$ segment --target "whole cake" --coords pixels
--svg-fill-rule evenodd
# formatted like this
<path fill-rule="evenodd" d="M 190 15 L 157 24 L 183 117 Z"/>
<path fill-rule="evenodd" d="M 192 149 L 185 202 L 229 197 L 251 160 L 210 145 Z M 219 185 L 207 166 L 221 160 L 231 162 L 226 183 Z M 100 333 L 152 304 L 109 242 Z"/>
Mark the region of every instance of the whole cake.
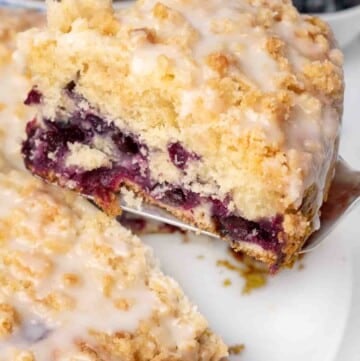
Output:
<path fill-rule="evenodd" d="M 27 137 L 22 149 L 26 166 L 33 173 L 49 181 L 85 194 L 111 215 L 118 213 L 117 191 L 124 185 L 141 196 L 144 201 L 162 207 L 181 219 L 228 240 L 235 250 L 245 252 L 269 264 L 274 269 L 291 262 L 310 234 L 319 227 L 319 215 L 333 176 L 337 155 L 343 100 L 342 54 L 337 48 L 329 27 L 318 18 L 300 15 L 288 0 L 140 0 L 126 10 L 115 11 L 110 1 L 100 0 L 48 1 L 48 25 L 46 30 L 32 30 L 21 36 L 18 59 L 25 64 L 34 84 L 25 103 L 37 107 L 37 116 L 27 124 Z"/>

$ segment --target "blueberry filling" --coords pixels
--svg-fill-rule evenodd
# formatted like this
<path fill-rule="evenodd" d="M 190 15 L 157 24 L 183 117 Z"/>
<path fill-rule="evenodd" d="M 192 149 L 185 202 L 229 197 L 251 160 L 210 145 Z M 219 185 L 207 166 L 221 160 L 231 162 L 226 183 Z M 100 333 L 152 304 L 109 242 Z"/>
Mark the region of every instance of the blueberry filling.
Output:
<path fill-rule="evenodd" d="M 122 183 L 126 180 L 130 180 L 136 183 L 146 190 L 150 188 L 149 178 L 146 167 L 147 163 L 144 155 L 147 148 L 140 144 L 136 138 L 122 132 L 112 123 L 107 123 L 95 114 L 78 112 L 65 120 L 58 117 L 55 121 L 43 120 L 41 126 L 37 120 L 31 121 L 27 126 L 27 139 L 23 144 L 22 151 L 24 155 L 26 165 L 42 177 L 50 173 L 60 175 L 59 182 L 64 184 L 71 180 L 75 187 L 85 194 L 91 196 L 105 200 L 111 200 L 111 194 Z M 112 168 L 103 167 L 88 171 L 72 166 L 66 166 L 66 159 L 69 153 L 69 144 L 78 143 L 95 148 L 97 138 L 110 145 L 114 151 L 111 155 Z"/>
<path fill-rule="evenodd" d="M 282 229 L 282 216 L 255 222 L 247 220 L 228 210 L 228 200 L 222 201 L 212 198 L 202 196 L 178 184 L 159 184 L 151 178 L 149 170 L 148 149 L 135 135 L 123 132 L 112 122 L 108 122 L 90 110 L 81 110 L 73 113 L 65 119 L 60 115 L 53 121 L 44 118 L 41 123 L 36 120 L 29 122 L 26 129 L 27 137 L 22 147 L 25 164 L 34 173 L 51 181 L 57 181 L 60 185 L 69 186 L 86 195 L 94 198 L 104 206 L 109 205 L 114 200 L 114 195 L 124 183 L 129 182 L 135 183 L 147 196 L 168 206 L 190 211 L 202 204 L 210 204 L 211 216 L 220 235 L 232 240 L 235 245 L 238 240 L 256 244 L 281 256 L 281 244 L 278 239 Z M 67 165 L 66 160 L 70 152 L 69 144 L 78 143 L 94 148 L 99 149 L 99 139 L 101 144 L 106 144 L 106 149 L 101 149 L 111 159 L 111 166 L 104 166 L 89 171 L 73 165 Z M 173 164 L 184 172 L 189 162 L 200 158 L 196 155 L 188 151 L 179 143 L 171 143 L 168 147 L 169 157 Z"/>

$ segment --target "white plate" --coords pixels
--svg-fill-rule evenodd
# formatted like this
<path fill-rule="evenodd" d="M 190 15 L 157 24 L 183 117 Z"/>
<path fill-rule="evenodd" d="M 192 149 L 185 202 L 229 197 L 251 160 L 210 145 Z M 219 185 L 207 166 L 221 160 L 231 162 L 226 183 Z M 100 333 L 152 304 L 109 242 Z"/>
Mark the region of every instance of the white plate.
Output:
<path fill-rule="evenodd" d="M 215 266 L 218 259 L 228 259 L 232 262 L 236 262 L 228 253 L 224 243 L 201 237 L 191 237 L 190 243 L 183 243 L 181 235 L 145 236 L 145 241 L 151 245 L 160 259 L 164 270 L 180 282 L 188 296 L 199 305 L 199 309 L 208 319 L 212 328 L 221 335 L 229 345 L 244 343 L 246 347 L 240 357 L 233 357 L 232 360 L 252 361 L 334 361 L 341 343 L 350 307 L 352 287 L 351 259 L 349 255 L 349 243 L 341 241 L 340 235 L 335 233 L 327 243 L 304 259 L 305 268 L 301 270 L 295 269 L 283 272 L 277 276 L 271 278 L 266 286 L 247 295 L 242 295 L 243 279 L 234 272 Z M 232 286 L 225 288 L 222 284 L 225 278 L 232 279 Z M 197 259 L 200 254 L 205 259 Z"/>
<path fill-rule="evenodd" d="M 4 5 L 8 6 L 26 8 L 38 9 L 42 10 L 45 9 L 45 1 L 37 0 L 0 0 L 0 5 Z"/>
<path fill-rule="evenodd" d="M 360 5 L 348 9 L 331 13 L 321 14 L 319 16 L 329 23 L 333 30 L 337 40 L 340 46 L 344 48 L 350 44 L 360 33 Z"/>

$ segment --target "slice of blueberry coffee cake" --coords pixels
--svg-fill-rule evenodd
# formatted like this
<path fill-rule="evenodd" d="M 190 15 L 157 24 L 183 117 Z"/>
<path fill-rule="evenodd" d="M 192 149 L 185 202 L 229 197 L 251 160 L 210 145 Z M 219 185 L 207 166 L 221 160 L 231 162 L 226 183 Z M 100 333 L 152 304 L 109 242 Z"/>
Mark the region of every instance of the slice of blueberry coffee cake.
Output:
<path fill-rule="evenodd" d="M 37 116 L 27 125 L 27 137 L 22 149 L 27 168 L 40 177 L 92 197 L 98 205 L 110 214 L 119 212 L 116 194 L 124 185 L 148 202 L 164 208 L 183 220 L 214 233 L 229 241 L 235 250 L 243 251 L 267 263 L 275 270 L 281 265 L 290 263 L 309 235 L 319 227 L 319 214 L 333 175 L 338 149 L 338 141 L 343 99 L 342 53 L 335 47 L 333 36 L 328 26 L 317 18 L 300 15 L 288 0 L 261 1 L 245 0 L 141 0 L 125 10 L 114 11 L 110 1 L 98 0 L 63 1 L 48 1 L 48 26 L 45 31 L 33 30 L 24 34 L 19 42 L 20 54 L 34 83 L 25 103 L 38 107 Z"/>

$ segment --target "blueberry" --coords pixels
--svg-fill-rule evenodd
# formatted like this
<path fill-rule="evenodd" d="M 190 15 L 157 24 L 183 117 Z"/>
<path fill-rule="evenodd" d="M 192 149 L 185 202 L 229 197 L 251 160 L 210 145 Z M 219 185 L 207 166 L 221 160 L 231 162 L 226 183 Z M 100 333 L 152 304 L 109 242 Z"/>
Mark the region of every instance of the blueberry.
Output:
<path fill-rule="evenodd" d="M 212 214 L 215 216 L 219 217 L 223 217 L 227 215 L 229 213 L 227 207 L 223 201 L 211 199 L 212 207 Z"/>
<path fill-rule="evenodd" d="M 120 151 L 121 152 L 134 155 L 138 154 L 140 150 L 140 146 L 139 145 L 132 137 L 128 135 L 124 135 L 123 133 L 118 132 L 118 133 L 112 136 L 112 139 L 115 144 Z"/>
<path fill-rule="evenodd" d="M 22 329 L 22 335 L 23 337 L 28 343 L 33 344 L 41 341 L 47 338 L 48 336 L 51 332 L 51 330 L 47 328 L 45 324 L 40 321 L 32 320 L 29 322 L 25 323 Z"/>
<path fill-rule="evenodd" d="M 68 83 L 65 87 L 66 90 L 71 93 L 75 89 L 76 85 L 77 84 L 73 81 L 72 81 Z"/>
<path fill-rule="evenodd" d="M 179 187 L 180 188 L 176 188 L 170 189 L 166 191 L 161 199 L 164 203 L 168 204 L 175 207 L 181 207 L 185 209 L 189 209 L 194 208 L 198 205 L 200 201 L 200 196 L 195 193 L 184 189 Z"/>
<path fill-rule="evenodd" d="M 90 113 L 86 115 L 84 125 L 85 123 L 87 128 L 88 128 L 92 135 L 98 134 L 103 135 L 106 133 L 110 132 L 112 127 L 104 120 L 98 116 Z M 75 123 L 79 121 L 79 119 L 75 119 Z"/>
<path fill-rule="evenodd" d="M 33 88 L 28 94 L 28 95 L 25 101 L 24 102 L 25 105 L 35 105 L 40 104 L 40 103 L 42 99 L 42 94 L 35 88 Z"/>
<path fill-rule="evenodd" d="M 173 143 L 168 146 L 168 152 L 171 160 L 174 165 L 180 169 L 184 169 L 189 158 L 190 158 L 191 154 L 178 142 L 177 143 Z"/>

